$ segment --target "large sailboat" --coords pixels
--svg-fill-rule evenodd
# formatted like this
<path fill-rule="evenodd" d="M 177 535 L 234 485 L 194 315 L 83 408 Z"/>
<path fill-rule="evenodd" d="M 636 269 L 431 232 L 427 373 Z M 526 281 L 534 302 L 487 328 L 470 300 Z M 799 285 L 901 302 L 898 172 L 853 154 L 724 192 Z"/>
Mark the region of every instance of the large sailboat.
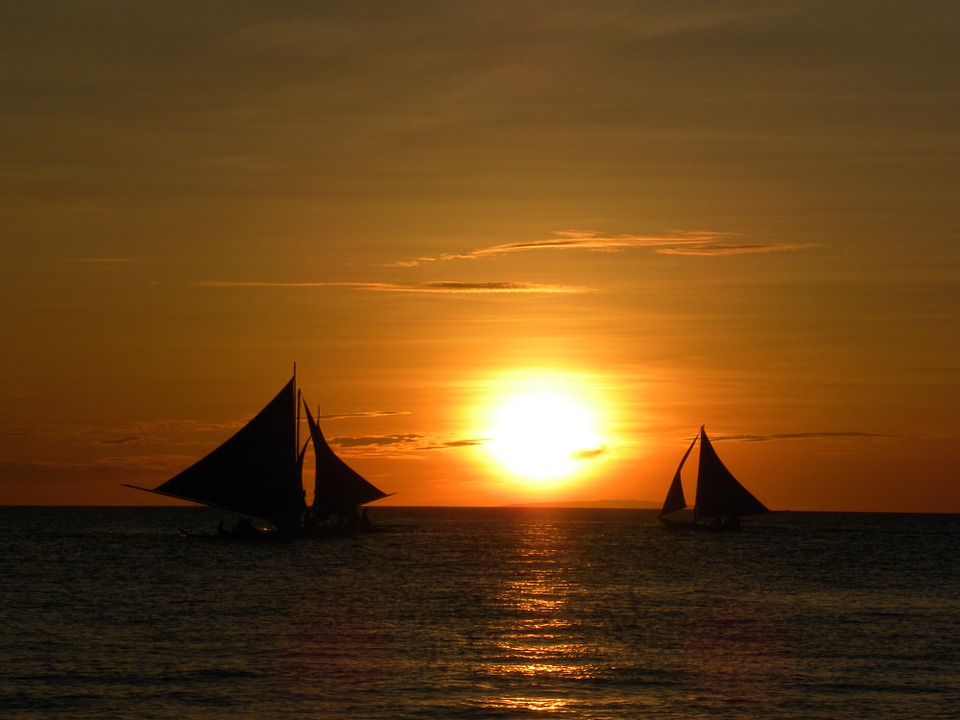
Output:
<path fill-rule="evenodd" d="M 700 430 L 683 456 L 677 469 L 658 517 L 668 529 L 685 530 L 730 530 L 741 528 L 741 516 L 760 514 L 770 511 L 743 486 L 723 464 L 708 437 L 702 425 Z M 699 438 L 701 444 L 699 461 L 696 497 L 692 515 L 688 511 L 684 512 L 687 507 L 681 477 L 682 468 Z"/>
<path fill-rule="evenodd" d="M 318 521 L 333 515 L 343 519 L 342 527 L 351 526 L 348 520 L 360 517 L 359 507 L 386 495 L 347 466 L 326 443 L 318 425 L 306 411 L 312 437 L 300 449 L 298 437 L 300 397 L 293 377 L 259 413 L 233 436 L 202 459 L 154 489 L 123 484 L 127 487 L 234 511 L 243 517 L 236 528 L 224 534 L 254 535 L 253 524 L 243 518 L 249 516 L 270 522 L 283 537 L 300 537 L 321 534 L 317 531 Z M 302 480 L 302 469 L 305 451 L 312 440 L 316 456 L 316 485 L 324 488 L 320 507 L 315 498 L 312 512 L 308 512 Z"/>

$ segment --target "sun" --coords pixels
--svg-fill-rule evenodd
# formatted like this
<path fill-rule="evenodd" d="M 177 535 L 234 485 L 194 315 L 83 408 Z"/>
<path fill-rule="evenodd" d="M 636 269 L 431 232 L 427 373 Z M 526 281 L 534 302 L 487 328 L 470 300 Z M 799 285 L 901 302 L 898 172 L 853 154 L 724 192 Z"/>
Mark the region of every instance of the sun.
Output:
<path fill-rule="evenodd" d="M 572 396 L 555 390 L 534 390 L 516 392 L 502 397 L 493 409 L 487 445 L 488 452 L 502 465 L 513 473 L 529 480 L 550 481 L 570 475 L 580 468 L 584 460 L 597 456 L 603 452 L 604 443 L 597 428 L 597 421 L 590 409 Z"/>

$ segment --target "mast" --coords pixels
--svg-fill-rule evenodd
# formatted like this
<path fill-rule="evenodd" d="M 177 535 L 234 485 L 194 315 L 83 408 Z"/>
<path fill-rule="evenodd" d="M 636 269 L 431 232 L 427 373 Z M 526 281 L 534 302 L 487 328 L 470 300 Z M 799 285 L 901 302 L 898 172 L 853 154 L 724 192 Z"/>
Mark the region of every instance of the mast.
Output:
<path fill-rule="evenodd" d="M 299 442 L 300 418 L 299 413 L 301 396 L 301 392 L 296 379 L 296 363 L 294 360 L 293 367 L 293 382 L 296 389 L 296 410 L 295 439 L 294 450 L 295 454 L 299 454 L 300 443 Z"/>

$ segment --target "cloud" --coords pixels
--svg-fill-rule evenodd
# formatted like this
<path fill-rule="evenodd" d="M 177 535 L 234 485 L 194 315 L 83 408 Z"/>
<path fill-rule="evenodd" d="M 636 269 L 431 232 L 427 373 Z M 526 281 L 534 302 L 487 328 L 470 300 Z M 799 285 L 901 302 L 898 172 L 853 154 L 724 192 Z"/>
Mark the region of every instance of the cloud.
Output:
<path fill-rule="evenodd" d="M 481 248 L 462 254 L 446 254 L 440 257 L 444 260 L 467 259 L 469 260 L 514 253 L 547 250 L 587 250 L 597 252 L 617 252 L 633 248 L 643 248 L 708 243 L 727 235 L 726 233 L 706 232 L 681 232 L 657 236 L 621 235 L 606 235 L 592 231 L 567 230 L 550 233 L 555 237 L 549 239 L 494 245 Z"/>
<path fill-rule="evenodd" d="M 603 456 L 608 452 L 606 446 L 601 446 L 596 448 L 579 450 L 573 453 L 571 457 L 576 460 L 587 460 Z"/>
<path fill-rule="evenodd" d="M 159 475 L 161 480 L 190 466 L 200 458 L 189 455 L 161 454 L 143 454 L 134 456 L 107 456 L 98 458 L 91 463 L 91 467 L 105 467 L 119 469 L 151 471 Z"/>
<path fill-rule="evenodd" d="M 489 441 L 484 438 L 479 438 L 477 439 L 466 439 L 450 441 L 432 445 L 427 445 L 420 448 L 423 450 L 441 450 L 464 447 L 472 447 L 482 445 Z"/>
<path fill-rule="evenodd" d="M 366 291 L 412 293 L 447 294 L 565 294 L 591 292 L 590 288 L 580 286 L 518 282 L 476 282 L 436 281 L 412 283 L 356 282 L 282 282 L 260 281 L 201 281 L 195 284 L 202 286 L 222 288 L 235 287 L 264 288 L 310 288 L 343 287 Z"/>
<path fill-rule="evenodd" d="M 756 254 L 795 251 L 814 247 L 814 244 L 742 244 L 738 245 L 709 245 L 698 247 L 659 248 L 654 250 L 657 254 L 672 255 L 703 256 L 720 256 L 750 254 Z"/>
<path fill-rule="evenodd" d="M 674 231 L 659 235 L 609 235 L 594 231 L 568 230 L 551 232 L 552 238 L 486 246 L 463 253 L 448 253 L 435 258 L 420 258 L 392 263 L 389 267 L 416 267 L 426 262 L 479 259 L 517 253 L 556 250 L 583 250 L 595 252 L 620 252 L 632 249 L 648 249 L 660 254 L 693 255 L 725 255 L 792 251 L 807 248 L 813 245 L 759 244 L 717 244 L 724 239 L 730 237 L 731 233 L 712 231 Z"/>
<path fill-rule="evenodd" d="M 375 447 L 388 447 L 399 446 L 408 447 L 419 442 L 423 436 L 416 434 L 391 434 L 393 435 L 352 437 L 333 437 L 328 440 L 329 444 L 340 448 Z"/>
<path fill-rule="evenodd" d="M 371 411 L 348 413 L 319 415 L 319 419 L 335 419 L 358 418 L 370 418 L 394 416 L 405 415 L 409 415 L 410 411 L 379 411 Z"/>
<path fill-rule="evenodd" d="M 432 435 L 415 434 L 396 434 L 377 436 L 345 437 L 335 437 L 327 439 L 330 445 L 350 456 L 412 456 L 423 452 L 445 450 L 477 446 L 488 441 L 484 438 L 465 438 L 453 440 L 439 441 Z"/>
<path fill-rule="evenodd" d="M 66 258 L 64 262 L 93 265 L 109 266 L 135 262 L 133 258 L 113 257 L 81 257 L 77 258 Z"/>
<path fill-rule="evenodd" d="M 143 436 L 135 435 L 124 436 L 111 438 L 107 437 L 99 441 L 103 444 L 110 445 L 122 445 L 142 443 L 145 439 Z"/>
<path fill-rule="evenodd" d="M 372 288 L 394 292 L 411 292 L 461 294 L 500 293 L 537 293 L 556 294 L 589 292 L 588 287 L 551 284 L 540 284 L 520 282 L 469 282 L 435 281 L 407 285 L 403 284 L 386 284 L 381 288 Z"/>
<path fill-rule="evenodd" d="M 350 287 L 364 286 L 368 283 L 324 282 L 287 282 L 265 281 L 198 281 L 193 284 L 200 286 L 220 288 L 317 288 L 343 286 Z"/>
<path fill-rule="evenodd" d="M 715 437 L 710 440 L 744 442 L 768 442 L 784 440 L 797 440 L 846 439 L 850 440 L 888 438 L 896 436 L 887 434 L 864 432 L 809 432 L 805 433 L 791 433 L 764 435 L 730 435 Z"/>
<path fill-rule="evenodd" d="M 216 436 L 235 431 L 245 425 L 251 419 L 247 417 L 225 422 L 204 422 L 193 420 L 162 419 L 132 422 L 121 426 L 109 427 L 91 427 L 80 425 L 67 425 L 47 428 L 44 433 L 46 437 L 78 438 L 86 442 L 112 446 L 142 444 L 184 445 L 203 444 L 205 441 L 197 436 Z"/>
<path fill-rule="evenodd" d="M 403 268 L 418 267 L 425 263 L 434 262 L 437 258 L 425 257 L 408 260 L 403 260 L 385 264 L 384 267 Z"/>

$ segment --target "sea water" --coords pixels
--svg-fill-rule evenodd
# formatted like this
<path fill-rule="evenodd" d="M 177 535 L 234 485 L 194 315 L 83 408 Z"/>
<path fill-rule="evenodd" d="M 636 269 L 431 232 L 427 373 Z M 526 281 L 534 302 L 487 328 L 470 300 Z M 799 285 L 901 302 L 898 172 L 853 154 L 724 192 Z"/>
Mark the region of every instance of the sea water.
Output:
<path fill-rule="evenodd" d="M 636 510 L 373 508 L 370 515 L 385 531 L 356 537 L 279 543 L 226 542 L 183 537 L 178 529 L 210 533 L 227 514 L 204 508 L 0 508 L 2 591 L 0 607 L 0 718 L 227 719 L 348 718 L 960 718 L 960 516 L 790 513 L 754 518 L 741 533 L 674 533 L 661 529 L 653 512 Z"/>

